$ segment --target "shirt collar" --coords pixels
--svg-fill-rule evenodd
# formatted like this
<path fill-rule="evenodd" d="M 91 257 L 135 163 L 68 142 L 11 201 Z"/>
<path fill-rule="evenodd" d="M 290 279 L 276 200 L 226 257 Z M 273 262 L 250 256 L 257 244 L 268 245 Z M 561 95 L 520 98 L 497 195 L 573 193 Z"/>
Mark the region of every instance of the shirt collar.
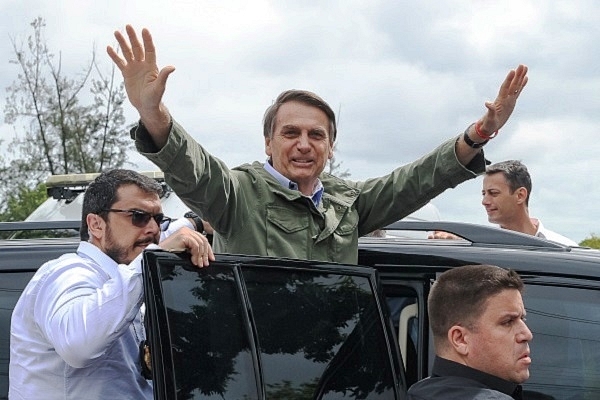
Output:
<path fill-rule="evenodd" d="M 88 258 L 105 267 L 110 269 L 112 271 L 117 271 L 118 265 L 114 260 L 95 245 L 89 242 L 81 241 L 78 248 L 77 252 L 80 256 Z"/>
<path fill-rule="evenodd" d="M 284 176 L 274 168 L 268 160 L 264 164 L 264 169 L 268 172 L 283 186 L 292 190 L 298 191 L 298 184 L 292 181 Z M 308 196 L 316 207 L 320 204 L 324 191 L 324 187 L 320 179 L 317 179 L 317 183 L 313 189 L 312 195 Z"/>
<path fill-rule="evenodd" d="M 436 356 L 434 362 L 432 372 L 432 376 L 456 376 L 474 380 L 479 382 L 494 390 L 501 392 L 518 400 L 522 399 L 522 386 L 515 383 L 510 382 L 493 375 L 474 369 L 462 364 Z"/>

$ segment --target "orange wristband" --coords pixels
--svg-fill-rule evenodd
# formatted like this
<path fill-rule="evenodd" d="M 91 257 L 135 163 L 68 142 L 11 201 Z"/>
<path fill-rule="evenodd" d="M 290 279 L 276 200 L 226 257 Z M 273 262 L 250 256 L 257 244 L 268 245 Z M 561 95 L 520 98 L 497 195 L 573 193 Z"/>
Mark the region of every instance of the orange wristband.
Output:
<path fill-rule="evenodd" d="M 497 136 L 498 132 L 498 130 L 489 135 L 484 134 L 480 129 L 480 123 L 478 120 L 475 124 L 475 131 L 478 136 L 483 139 L 488 140 L 493 138 Z"/>

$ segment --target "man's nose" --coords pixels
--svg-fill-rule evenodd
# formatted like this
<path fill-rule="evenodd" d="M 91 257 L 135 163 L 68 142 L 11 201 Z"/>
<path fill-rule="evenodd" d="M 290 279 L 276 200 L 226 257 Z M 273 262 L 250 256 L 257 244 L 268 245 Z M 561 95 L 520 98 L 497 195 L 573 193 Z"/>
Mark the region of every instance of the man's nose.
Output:
<path fill-rule="evenodd" d="M 525 322 L 526 321 L 522 321 L 523 327 L 522 325 L 522 330 L 520 334 L 519 340 L 528 342 L 532 340 L 533 339 L 533 335 L 531 331 Z"/>
<path fill-rule="evenodd" d="M 298 138 L 298 142 L 297 144 L 299 148 L 306 148 L 310 147 L 309 144 L 310 142 L 309 137 L 307 132 L 303 132 Z"/>
<path fill-rule="evenodd" d="M 154 218 L 150 218 L 150 220 L 146 226 L 145 229 L 150 233 L 154 234 L 154 235 L 158 234 L 161 230 L 161 226 L 160 225 Z"/>

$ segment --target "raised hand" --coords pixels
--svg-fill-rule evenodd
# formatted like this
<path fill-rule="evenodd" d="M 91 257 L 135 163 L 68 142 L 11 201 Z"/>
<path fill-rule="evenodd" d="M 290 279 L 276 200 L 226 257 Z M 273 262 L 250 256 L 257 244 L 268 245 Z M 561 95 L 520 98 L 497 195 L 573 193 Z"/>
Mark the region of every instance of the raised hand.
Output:
<path fill-rule="evenodd" d="M 107 53 L 121 72 L 123 76 L 127 95 L 131 103 L 138 111 L 142 120 L 151 134 L 165 134 L 164 130 L 168 128 L 170 117 L 166 108 L 162 102 L 162 97 L 165 91 L 167 78 L 176 69 L 172 66 L 166 66 L 159 71 L 156 61 L 156 52 L 150 32 L 145 28 L 141 32 L 143 43 L 139 39 L 135 31 L 131 25 L 126 25 L 127 39 L 120 31 L 115 31 L 114 35 L 117 40 L 123 56 L 110 46 L 107 46 Z"/>
<path fill-rule="evenodd" d="M 516 102 L 523 89 L 526 85 L 528 81 L 527 73 L 528 69 L 525 65 L 519 65 L 516 69 L 510 71 L 501 86 L 497 98 L 492 102 L 486 102 L 485 105 L 488 110 L 485 116 L 483 117 L 479 126 L 481 131 L 489 135 L 498 130 L 506 123 L 515 108 Z"/>

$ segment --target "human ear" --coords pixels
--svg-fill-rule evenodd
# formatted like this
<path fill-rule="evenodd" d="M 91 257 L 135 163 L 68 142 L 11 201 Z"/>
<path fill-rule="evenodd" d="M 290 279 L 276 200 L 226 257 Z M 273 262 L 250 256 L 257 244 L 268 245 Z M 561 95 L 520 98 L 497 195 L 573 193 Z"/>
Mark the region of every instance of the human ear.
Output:
<path fill-rule="evenodd" d="M 516 190 L 517 198 L 517 199 L 519 203 L 523 203 L 526 201 L 528 193 L 527 194 L 527 189 L 523 187 L 521 187 Z"/>
<path fill-rule="evenodd" d="M 89 213 L 86 217 L 86 222 L 88 226 L 88 230 L 90 238 L 100 239 L 104 234 L 106 223 L 98 214 Z"/>
<path fill-rule="evenodd" d="M 465 356 L 468 354 L 468 331 L 466 328 L 459 325 L 453 325 L 448 331 L 448 341 L 453 349 L 460 355 Z"/>
<path fill-rule="evenodd" d="M 271 157 L 272 155 L 271 142 L 271 138 L 269 137 L 265 137 L 265 152 L 267 156 Z"/>

